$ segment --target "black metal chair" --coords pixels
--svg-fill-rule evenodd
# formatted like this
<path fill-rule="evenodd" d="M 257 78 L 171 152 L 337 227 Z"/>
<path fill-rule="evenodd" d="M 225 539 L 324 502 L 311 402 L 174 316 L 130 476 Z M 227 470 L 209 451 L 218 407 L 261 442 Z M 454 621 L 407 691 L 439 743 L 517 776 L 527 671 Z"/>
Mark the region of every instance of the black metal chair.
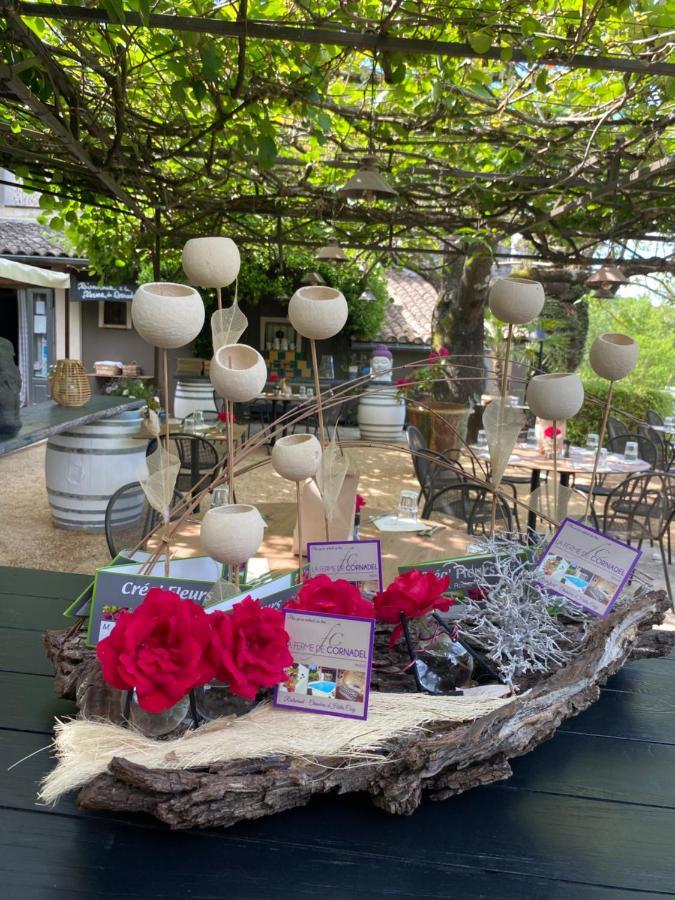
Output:
<path fill-rule="evenodd" d="M 180 468 L 176 483 L 177 490 L 186 493 L 190 492 L 204 477 L 207 473 L 211 473 L 209 478 L 200 485 L 204 488 L 208 487 L 217 475 L 222 461 L 214 444 L 206 439 L 196 435 L 181 433 L 170 433 L 170 439 L 180 460 Z M 157 448 L 157 439 L 153 439 L 148 446 L 146 456 L 151 454 Z"/>
<path fill-rule="evenodd" d="M 663 470 L 667 469 L 670 461 L 668 448 L 666 442 L 661 434 L 653 428 L 645 424 L 640 424 L 638 427 L 638 434 L 642 437 L 651 441 L 657 449 L 658 457 L 656 468 Z"/>
<path fill-rule="evenodd" d="M 160 514 L 150 506 L 139 483 L 133 482 L 120 487 L 111 497 L 107 505 L 104 524 L 106 541 L 112 558 L 116 557 L 122 550 L 131 550 L 142 544 L 143 540 L 161 520 Z M 175 506 L 181 499 L 181 494 L 175 490 L 171 507 Z"/>
<path fill-rule="evenodd" d="M 612 490 L 606 499 L 602 519 L 602 531 L 609 535 L 615 535 L 630 544 L 635 540 L 640 548 L 645 540 L 658 543 L 663 565 L 664 576 L 669 597 L 672 605 L 673 599 L 664 540 L 669 534 L 669 529 L 675 515 L 673 504 L 673 477 L 660 473 L 649 472 L 628 477 Z"/>
<path fill-rule="evenodd" d="M 461 464 L 429 449 L 421 432 L 416 426 L 409 425 L 406 434 L 409 449 L 411 453 L 414 471 L 420 486 L 418 501 L 423 500 L 422 518 L 427 518 L 433 509 L 434 503 L 440 499 L 446 490 L 462 481 L 463 471 Z"/>
<path fill-rule="evenodd" d="M 610 439 L 629 433 L 629 430 L 625 424 L 619 419 L 613 416 L 609 416 L 607 422 L 607 433 Z"/>
<path fill-rule="evenodd" d="M 652 426 L 655 425 L 662 426 L 665 424 L 662 416 L 656 411 L 652 409 L 647 409 L 647 420 L 648 424 Z"/>
<path fill-rule="evenodd" d="M 648 463 L 652 469 L 657 467 L 659 460 L 659 452 L 657 446 L 647 437 L 640 434 L 626 433 L 621 435 L 610 438 L 606 441 L 606 447 L 609 453 L 623 454 L 625 451 L 625 445 L 629 442 L 635 442 L 638 446 L 638 457 Z"/>

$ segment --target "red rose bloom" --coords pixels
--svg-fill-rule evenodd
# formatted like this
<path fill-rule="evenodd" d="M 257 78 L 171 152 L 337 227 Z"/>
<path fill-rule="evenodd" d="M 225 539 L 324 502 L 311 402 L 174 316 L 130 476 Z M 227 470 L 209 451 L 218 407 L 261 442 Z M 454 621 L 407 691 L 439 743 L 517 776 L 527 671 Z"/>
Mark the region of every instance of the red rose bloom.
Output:
<path fill-rule="evenodd" d="M 547 438 L 553 438 L 553 426 L 550 426 L 545 429 L 544 436 Z M 561 429 L 557 428 L 556 431 L 556 436 L 560 434 L 561 434 Z"/>
<path fill-rule="evenodd" d="M 394 383 L 400 388 L 404 388 L 408 387 L 413 386 L 415 382 L 414 382 L 413 378 L 409 377 L 401 377 Z"/>
<path fill-rule="evenodd" d="M 431 351 L 431 352 L 427 358 L 427 362 L 431 363 L 435 363 L 439 360 L 440 356 L 439 352 L 435 351 Z"/>
<path fill-rule="evenodd" d="M 97 644 L 97 655 L 105 680 L 120 691 L 136 689 L 139 705 L 148 712 L 159 713 L 171 707 L 193 688 L 213 679 L 213 670 L 204 655 L 210 640 L 210 627 L 209 618 L 202 608 L 190 600 L 181 600 L 174 592 L 153 588 L 138 608 L 131 612 L 122 611 L 111 634 Z"/>
<path fill-rule="evenodd" d="M 364 507 L 367 505 L 365 498 L 362 495 L 358 494 L 356 496 L 356 506 L 355 508 L 357 513 Z"/>
<path fill-rule="evenodd" d="M 269 383 L 270 382 L 276 382 L 278 379 L 278 375 L 275 373 L 271 373 L 268 378 Z"/>
<path fill-rule="evenodd" d="M 231 415 L 228 410 L 222 410 L 217 413 L 217 417 L 219 421 L 224 422 L 229 422 L 236 423 L 236 418 L 233 412 Z"/>
<path fill-rule="evenodd" d="M 396 625 L 390 641 L 392 645 L 401 637 L 403 630 L 400 621 L 401 612 L 409 619 L 425 615 L 433 610 L 446 611 L 455 603 L 454 598 L 443 598 L 443 593 L 449 588 L 450 576 L 437 577 L 433 572 L 422 572 L 414 570 L 398 576 L 386 590 L 376 595 L 373 601 L 377 618 L 381 621 Z"/>
<path fill-rule="evenodd" d="M 365 618 L 374 618 L 374 608 L 372 602 L 364 599 L 355 584 L 342 579 L 331 580 L 328 575 L 320 574 L 304 582 L 297 596 L 286 603 L 284 608 L 304 611 Z"/>
<path fill-rule="evenodd" d="M 246 597 L 227 612 L 216 611 L 210 615 L 212 637 L 209 655 L 217 679 L 226 682 L 233 693 L 253 701 L 260 689 L 272 687 L 286 679 L 285 669 L 294 662 L 288 647 L 289 636 L 284 627 L 284 616 L 279 610 L 263 607 L 250 597 Z"/>
<path fill-rule="evenodd" d="M 438 352 L 440 357 L 445 357 L 449 356 L 449 352 L 447 348 L 445 347 L 441 347 Z"/>

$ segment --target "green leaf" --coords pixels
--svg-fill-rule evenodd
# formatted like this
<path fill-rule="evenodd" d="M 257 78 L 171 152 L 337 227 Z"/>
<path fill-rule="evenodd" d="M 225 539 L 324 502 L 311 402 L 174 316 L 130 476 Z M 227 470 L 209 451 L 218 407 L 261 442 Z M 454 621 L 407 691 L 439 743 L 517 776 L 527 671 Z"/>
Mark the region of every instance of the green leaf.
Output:
<path fill-rule="evenodd" d="M 406 70 L 406 66 L 404 62 L 402 62 L 392 71 L 391 78 L 391 84 L 401 84 L 405 80 Z"/>
<path fill-rule="evenodd" d="M 139 13 L 142 23 L 147 27 L 149 23 L 150 19 L 151 7 L 151 0 L 140 0 L 139 5 Z"/>
<path fill-rule="evenodd" d="M 547 85 L 548 71 L 542 67 L 537 74 L 535 81 L 536 86 L 538 91 L 545 93 L 550 92 L 551 88 Z"/>
<path fill-rule="evenodd" d="M 202 63 L 202 75 L 206 80 L 215 81 L 222 75 L 223 62 L 222 55 L 219 49 L 213 41 L 208 41 L 202 48 L 200 52 Z"/>
<path fill-rule="evenodd" d="M 511 60 L 513 56 L 513 47 L 506 45 L 508 46 L 502 46 L 500 50 L 500 59 L 505 62 L 507 62 Z"/>
<path fill-rule="evenodd" d="M 194 96 L 197 102 L 201 103 L 207 92 L 207 88 L 203 81 L 197 80 L 192 82 L 191 87 Z"/>
<path fill-rule="evenodd" d="M 520 25 L 521 25 L 521 33 L 526 37 L 530 36 L 539 29 L 539 22 L 531 16 L 527 15 L 522 18 Z"/>
<path fill-rule="evenodd" d="M 122 25 L 125 24 L 126 18 L 122 0 L 102 0 L 102 4 L 111 22 Z"/>
<path fill-rule="evenodd" d="M 484 54 L 492 47 L 492 38 L 490 34 L 484 31 L 476 31 L 468 34 L 468 43 L 474 51 L 479 54 Z"/>
<path fill-rule="evenodd" d="M 277 146 L 273 136 L 266 134 L 261 134 L 258 139 L 258 158 L 260 165 L 264 168 L 270 168 L 277 156 Z"/>

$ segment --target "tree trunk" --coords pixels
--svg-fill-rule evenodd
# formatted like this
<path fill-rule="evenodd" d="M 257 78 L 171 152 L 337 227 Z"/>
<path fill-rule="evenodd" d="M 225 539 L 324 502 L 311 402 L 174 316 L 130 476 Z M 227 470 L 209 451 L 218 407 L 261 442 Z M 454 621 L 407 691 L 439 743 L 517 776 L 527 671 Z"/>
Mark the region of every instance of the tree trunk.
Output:
<path fill-rule="evenodd" d="M 449 351 L 451 358 L 457 358 L 457 364 L 448 366 L 450 378 L 450 400 L 464 404 L 474 395 L 479 395 L 483 392 L 484 312 L 493 260 L 489 255 L 471 257 L 449 257 L 444 268 L 439 292 L 440 297 L 436 312 L 436 323 L 433 336 L 434 346 L 445 346 Z"/>

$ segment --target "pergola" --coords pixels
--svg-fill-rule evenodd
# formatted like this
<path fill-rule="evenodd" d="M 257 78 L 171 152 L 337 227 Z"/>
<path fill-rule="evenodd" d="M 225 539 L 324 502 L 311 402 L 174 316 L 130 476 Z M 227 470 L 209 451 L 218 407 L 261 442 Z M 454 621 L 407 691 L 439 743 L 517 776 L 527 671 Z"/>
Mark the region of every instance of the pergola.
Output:
<path fill-rule="evenodd" d="M 165 0 L 110 0 L 94 7 L 1 1 L 0 162 L 56 206 L 58 224 L 74 223 L 84 207 L 95 210 L 90 221 L 133 235 L 134 246 L 150 246 L 159 234 L 172 246 L 195 234 L 223 232 L 246 244 L 318 247 L 332 234 L 345 246 L 404 258 L 412 253 L 473 255 L 493 251 L 518 233 L 529 241 L 524 257 L 569 264 L 627 255 L 631 271 L 675 269 L 672 256 L 637 257 L 634 241 L 666 245 L 672 240 L 675 100 L 675 19 L 667 3 L 550 0 L 535 11 L 522 1 L 447 4 L 446 0 L 373 2 L 266 0 L 183 3 L 178 16 Z M 395 195 L 375 202 L 340 197 L 339 190 L 367 155 L 374 155 Z"/>

